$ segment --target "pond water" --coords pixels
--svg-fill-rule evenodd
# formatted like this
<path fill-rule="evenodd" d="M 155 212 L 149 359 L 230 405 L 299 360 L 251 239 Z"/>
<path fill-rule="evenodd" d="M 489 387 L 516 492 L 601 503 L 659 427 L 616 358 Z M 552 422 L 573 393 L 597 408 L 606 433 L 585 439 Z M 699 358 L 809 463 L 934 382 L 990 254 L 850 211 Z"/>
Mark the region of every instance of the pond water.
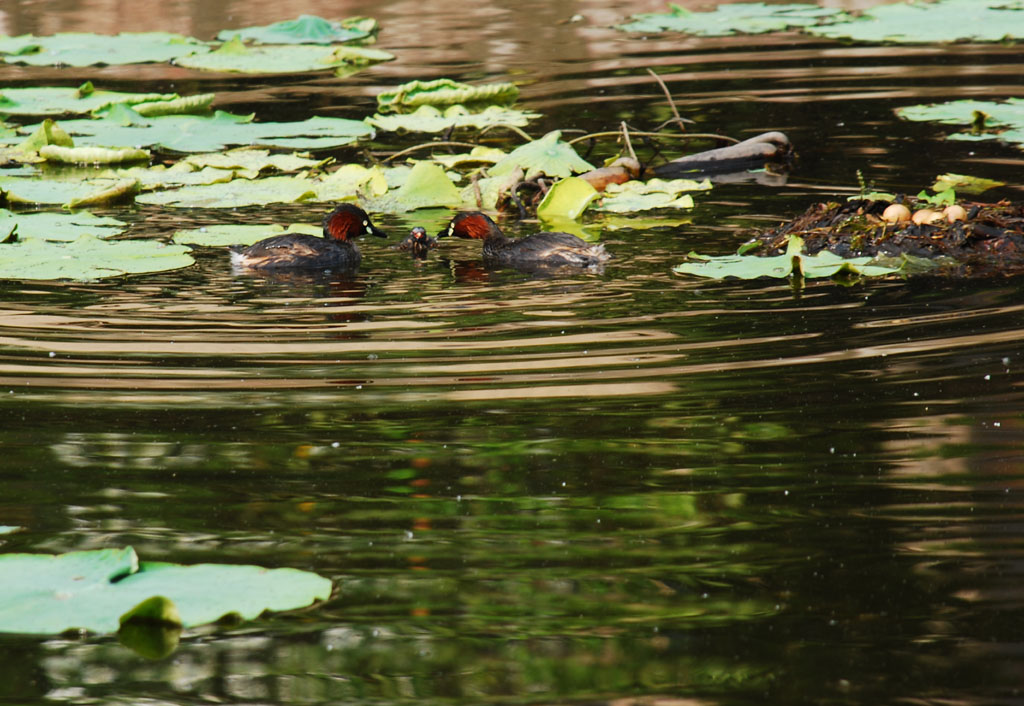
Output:
<path fill-rule="evenodd" d="M 148 661 L 110 637 L 0 638 L 0 703 L 322 704 L 343 702 L 696 704 L 825 703 L 1020 703 L 1024 568 L 1024 279 L 821 282 L 708 282 L 670 274 L 686 252 L 729 253 L 755 228 L 775 225 L 822 198 L 856 192 L 858 170 L 878 187 L 915 193 L 944 171 L 975 174 L 1009 182 L 985 198 L 1020 198 L 1021 152 L 1002 144 L 940 142 L 943 128 L 896 120 L 893 108 L 931 100 L 1024 96 L 1024 54 L 1014 45 L 893 47 L 851 46 L 789 34 L 719 39 L 626 35 L 607 28 L 632 12 L 662 10 L 661 2 L 437 2 L 162 3 L 158 9 L 105 2 L 12 2 L 0 10 L 9 34 L 166 29 L 209 39 L 220 29 L 313 15 L 373 14 L 383 24 L 378 46 L 400 57 L 346 80 L 315 74 L 271 78 L 208 75 L 167 66 L 70 70 L 0 67 L 3 85 L 77 85 L 87 78 L 121 90 L 217 91 L 217 107 L 270 119 L 369 115 L 378 91 L 414 77 L 522 82 L 524 106 L 545 114 L 529 131 L 655 126 L 671 114 L 647 67 L 662 75 L 694 128 L 743 138 L 766 130 L 785 130 L 800 156 L 788 180 L 718 185 L 689 213 L 669 213 L 655 228 L 606 230 L 601 238 L 616 257 L 601 275 L 539 277 L 482 268 L 478 244 L 448 241 L 424 263 L 370 241 L 357 275 L 257 277 L 232 274 L 225 250 L 204 250 L 190 269 L 94 282 L 0 283 L 1 523 L 24 528 L 0 540 L 3 552 L 56 552 L 131 545 L 148 561 L 245 563 L 312 570 L 334 580 L 335 596 L 309 609 L 185 632 L 172 656 Z M 222 212 L 142 206 L 98 211 L 131 221 L 134 236 L 164 236 L 177 227 L 219 223 L 320 222 L 322 205 L 287 205 Z M 452 214 L 433 211 L 375 219 L 396 241 L 418 222 L 434 232 Z M 393 151 L 421 140 L 383 136 L 372 149 Z M 508 223 L 517 235 L 537 226 Z"/>

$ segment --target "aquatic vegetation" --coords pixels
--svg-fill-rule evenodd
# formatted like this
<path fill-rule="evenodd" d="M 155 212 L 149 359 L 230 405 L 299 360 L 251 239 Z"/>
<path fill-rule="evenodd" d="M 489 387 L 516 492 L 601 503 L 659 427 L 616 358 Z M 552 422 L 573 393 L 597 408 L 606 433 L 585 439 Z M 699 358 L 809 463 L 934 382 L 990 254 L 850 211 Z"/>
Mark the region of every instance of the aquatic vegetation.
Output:
<path fill-rule="evenodd" d="M 798 3 L 768 5 L 760 2 L 724 4 L 709 12 L 694 12 L 670 3 L 669 13 L 649 13 L 634 15 L 632 21 L 618 26 L 622 30 L 633 32 L 650 32 L 677 31 L 700 36 L 724 36 L 736 34 L 758 34 L 814 25 L 840 15 L 839 10 Z"/>
<path fill-rule="evenodd" d="M 914 121 L 929 121 L 947 124 L 968 126 L 969 130 L 951 135 L 947 139 L 956 140 L 975 140 L 998 139 L 1024 149 L 1024 99 L 1010 98 L 1002 102 L 971 100 L 961 100 L 935 104 L 926 104 L 902 107 L 896 110 L 898 117 Z"/>
<path fill-rule="evenodd" d="M 330 597 L 331 581 L 314 573 L 287 568 L 269 569 L 260 566 L 201 564 L 189 566 L 160 562 L 142 562 L 131 547 L 60 554 L 4 554 L 0 559 L 6 579 L 0 587 L 0 633 L 55 634 L 74 629 L 103 634 L 114 633 L 133 618 L 190 627 L 210 623 L 230 614 L 251 620 L 268 610 L 279 611 L 295 609 Z"/>
<path fill-rule="evenodd" d="M 68 66 L 81 67 L 93 65 L 116 65 L 164 62 L 193 54 L 210 52 L 210 46 L 196 39 L 166 32 L 147 32 L 143 33 L 122 33 L 114 36 L 83 33 L 62 33 L 50 36 L 37 37 L 30 35 L 15 37 L 0 37 L 0 58 L 9 63 L 27 64 L 39 66 Z"/>
<path fill-rule="evenodd" d="M 605 190 L 605 195 L 597 210 L 619 213 L 630 213 L 661 208 L 693 208 L 694 204 L 692 196 L 685 192 L 710 190 L 713 186 L 707 179 L 700 181 L 689 179 L 680 179 L 664 180 L 655 178 L 647 181 L 632 180 L 622 184 L 609 184 Z"/>
<path fill-rule="evenodd" d="M 566 177 L 593 169 L 593 165 L 580 158 L 573 147 L 560 139 L 562 132 L 555 130 L 540 138 L 519 146 L 488 170 L 490 176 L 500 176 L 518 168 L 523 170 L 527 179 L 540 173 L 551 177 Z"/>
<path fill-rule="evenodd" d="M 501 125 L 517 127 L 524 127 L 533 119 L 538 118 L 539 114 L 512 108 L 497 106 L 489 106 L 480 112 L 472 112 L 463 105 L 454 105 L 442 110 L 430 105 L 423 105 L 411 113 L 404 114 L 384 115 L 377 113 L 365 120 L 368 124 L 382 131 L 395 132 L 440 132 L 455 128 L 474 128 L 479 129 Z"/>
<path fill-rule="evenodd" d="M 63 279 L 90 280 L 122 275 L 165 271 L 190 266 L 194 262 L 187 247 L 153 240 L 105 240 L 87 233 L 68 241 L 60 242 L 34 238 L 0 243 L 0 279 L 53 280 Z"/>
<path fill-rule="evenodd" d="M 268 25 L 222 30 L 216 37 L 222 41 L 228 41 L 236 37 L 242 40 L 265 44 L 329 44 L 346 42 L 368 38 L 374 34 L 378 28 L 375 19 L 364 17 L 350 17 L 335 23 L 316 16 L 302 15 L 298 19 L 279 22 Z"/>
<path fill-rule="evenodd" d="M 210 247 L 222 247 L 232 245 L 250 245 L 269 237 L 293 233 L 305 234 L 318 236 L 322 234 L 322 227 L 306 224 L 291 224 L 286 227 L 276 224 L 258 225 L 219 224 L 200 228 L 177 230 L 172 237 L 173 242 L 183 245 L 194 245 Z"/>
<path fill-rule="evenodd" d="M 246 46 L 236 37 L 212 52 L 182 57 L 176 61 L 178 65 L 189 68 L 213 71 L 260 74 L 281 73 L 297 73 L 349 66 L 366 66 L 372 63 L 394 60 L 394 55 L 378 50 L 357 47 L 308 45 L 295 44 Z"/>
<path fill-rule="evenodd" d="M 519 88 L 513 83 L 499 83 L 479 85 L 466 84 L 445 78 L 428 81 L 415 80 L 382 92 L 377 97 L 379 112 L 399 112 L 425 105 L 445 105 L 479 103 L 510 103 L 515 101 L 519 94 Z"/>
<path fill-rule="evenodd" d="M 20 241 L 35 239 L 54 241 L 72 241 L 83 235 L 88 235 L 98 238 L 107 238 L 124 232 L 126 225 L 123 221 L 107 217 L 100 217 L 83 210 L 72 213 L 36 212 L 18 213 L 0 208 L 0 241 L 5 240 L 13 235 Z"/>

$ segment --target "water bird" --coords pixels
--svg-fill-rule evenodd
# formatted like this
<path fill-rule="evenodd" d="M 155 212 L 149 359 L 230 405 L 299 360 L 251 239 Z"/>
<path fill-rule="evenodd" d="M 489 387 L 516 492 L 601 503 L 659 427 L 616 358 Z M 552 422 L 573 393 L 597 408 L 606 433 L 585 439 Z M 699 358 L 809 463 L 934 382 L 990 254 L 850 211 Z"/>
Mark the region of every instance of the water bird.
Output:
<path fill-rule="evenodd" d="M 412 229 L 407 237 L 394 247 L 398 250 L 409 250 L 414 258 L 421 259 L 426 259 L 429 251 L 438 247 L 438 243 L 436 239 L 429 236 L 425 228 L 418 226 Z"/>
<path fill-rule="evenodd" d="M 361 261 L 361 254 L 353 239 L 363 235 L 372 235 L 386 239 L 387 234 L 374 226 L 369 217 L 359 206 L 351 203 L 342 203 L 325 216 L 322 223 L 323 237 L 307 234 L 293 233 L 270 237 L 245 248 L 232 247 L 230 252 L 232 264 L 237 268 L 250 269 L 355 269 Z"/>
<path fill-rule="evenodd" d="M 612 257 L 602 244 L 589 243 L 571 234 L 563 232 L 540 232 L 517 239 L 508 239 L 488 216 L 478 211 L 458 213 L 437 237 L 455 237 L 483 241 L 483 262 L 489 266 L 507 266 L 520 269 L 555 268 L 569 267 L 589 269 L 599 267 Z"/>

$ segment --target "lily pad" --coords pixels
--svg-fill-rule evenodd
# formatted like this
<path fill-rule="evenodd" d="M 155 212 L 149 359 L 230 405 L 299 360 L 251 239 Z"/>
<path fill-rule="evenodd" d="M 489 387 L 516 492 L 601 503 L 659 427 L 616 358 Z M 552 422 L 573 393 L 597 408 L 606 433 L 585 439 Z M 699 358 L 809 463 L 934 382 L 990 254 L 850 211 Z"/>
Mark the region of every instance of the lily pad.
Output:
<path fill-rule="evenodd" d="M 736 34 L 754 34 L 779 31 L 790 28 L 805 27 L 840 16 L 840 10 L 799 3 L 767 5 L 761 2 L 748 3 L 723 4 L 708 12 L 694 12 L 670 3 L 670 13 L 647 13 L 634 15 L 629 23 L 618 25 L 618 29 L 633 32 L 655 32 L 672 31 L 701 36 L 724 36 Z"/>
<path fill-rule="evenodd" d="M 458 189 L 449 178 L 441 166 L 428 162 L 419 162 L 412 168 L 404 182 L 399 188 L 376 199 L 367 199 L 366 207 L 371 210 L 395 213 L 425 208 L 463 205 L 463 200 Z"/>
<path fill-rule="evenodd" d="M 497 83 L 478 85 L 460 83 L 447 78 L 428 81 L 415 80 L 385 91 L 377 95 L 378 110 L 382 112 L 402 111 L 425 105 L 447 105 L 473 103 L 513 103 L 519 95 L 519 88 L 513 83 Z"/>
<path fill-rule="evenodd" d="M 179 162 L 169 167 L 162 165 L 117 169 L 111 173 L 119 179 L 128 179 L 137 181 L 143 190 L 148 190 L 212 184 L 230 181 L 236 177 L 251 178 L 235 171 L 206 167 L 202 169 L 195 169 L 190 165 Z M 105 175 L 112 172 L 104 172 Z"/>
<path fill-rule="evenodd" d="M 1024 37 L 1024 9 L 1019 2 L 1008 0 L 938 0 L 934 2 L 899 3 L 871 8 L 856 18 L 824 26 L 808 27 L 806 31 L 819 36 L 867 42 L 925 43 L 965 41 L 985 41 L 992 42 Z"/>
<path fill-rule="evenodd" d="M 222 41 L 228 41 L 235 37 L 262 44 L 332 44 L 366 38 L 376 31 L 376 21 L 371 18 L 359 17 L 348 18 L 339 22 L 331 22 L 317 16 L 301 15 L 298 19 L 279 22 L 268 25 L 221 31 L 216 37 Z"/>
<path fill-rule="evenodd" d="M 12 115 L 48 115 L 55 116 L 69 114 L 84 115 L 116 103 L 132 105 L 149 102 L 170 101 L 179 97 L 177 94 L 133 93 L 99 90 L 84 91 L 80 88 L 52 87 L 27 87 L 23 88 L 4 88 L 0 93 L 0 113 Z"/>
<path fill-rule="evenodd" d="M 17 240 L 39 239 L 53 241 L 72 241 L 85 234 L 100 238 L 106 238 L 123 232 L 127 224 L 116 219 L 96 216 L 88 211 L 80 211 L 73 213 L 57 213 L 41 212 L 17 213 L 0 208 L 0 240 L 4 239 L 16 228 Z M 7 246 L 0 243 L 0 248 Z"/>
<path fill-rule="evenodd" d="M 1005 185 L 1004 182 L 984 178 L 952 173 L 948 173 L 939 176 L 932 187 L 932 191 L 939 192 L 954 190 L 960 193 L 979 194 L 989 189 Z"/>
<path fill-rule="evenodd" d="M 557 182 L 548 190 L 543 199 L 537 207 L 537 216 L 543 220 L 551 221 L 558 218 L 573 220 L 579 217 L 588 206 L 599 197 L 599 193 L 589 182 L 577 177 L 568 177 Z"/>
<path fill-rule="evenodd" d="M 39 150 L 39 155 L 49 162 L 53 162 L 65 164 L 113 164 L 149 160 L 151 154 L 144 150 L 133 148 L 126 148 L 114 149 L 99 147 L 65 147 L 57 145 L 46 145 Z"/>
<path fill-rule="evenodd" d="M 0 556 L 0 565 L 6 578 L 0 588 L 0 632 L 54 635 L 74 628 L 102 634 L 117 632 L 122 624 L 133 618 L 173 620 L 186 627 L 211 623 L 227 615 L 237 615 L 245 619 L 254 619 L 264 612 L 296 609 L 330 597 L 331 581 L 314 573 L 291 569 L 267 569 L 260 566 L 200 564 L 189 566 L 158 562 L 140 562 L 132 548 L 71 552 L 63 555 L 9 554 Z"/>
<path fill-rule="evenodd" d="M 490 176 L 500 176 L 518 167 L 523 169 L 527 178 L 540 174 L 555 177 L 565 178 L 575 173 L 580 173 L 592 170 L 593 166 L 578 156 L 572 146 L 560 139 L 561 131 L 552 131 L 543 137 L 520 146 L 488 170 Z"/>
<path fill-rule="evenodd" d="M 108 241 L 86 234 L 66 243 L 35 239 L 0 244 L 0 279 L 37 280 L 90 280 L 133 273 L 159 272 L 186 267 L 194 263 L 187 247 L 180 245 L 170 245 L 154 240 L 118 240 Z"/>
<path fill-rule="evenodd" d="M 620 213 L 628 213 L 661 208 L 692 208 L 694 204 L 692 196 L 683 192 L 712 189 L 711 181 L 705 179 L 700 182 L 688 179 L 665 180 L 653 179 L 646 182 L 632 180 L 623 184 L 610 184 L 605 188 L 603 201 L 595 210 Z"/>
<path fill-rule="evenodd" d="M 130 197 L 139 186 L 137 181 L 130 179 L 102 178 L 82 179 L 56 179 L 13 177 L 0 177 L 0 193 L 5 203 L 33 205 L 46 204 L 58 204 L 70 208 L 75 208 L 106 203 Z"/>
<path fill-rule="evenodd" d="M 948 124 L 973 126 L 971 132 L 951 135 L 950 139 L 998 139 L 1015 144 L 1023 149 L 1024 141 L 1024 99 L 1010 98 L 1002 102 L 971 100 L 962 100 L 936 104 L 927 104 L 903 107 L 896 110 L 898 117 L 914 121 L 930 121 Z"/>
<path fill-rule="evenodd" d="M 377 50 L 341 47 L 337 49 L 314 45 L 272 45 L 246 46 L 236 37 L 214 51 L 206 54 L 183 57 L 175 62 L 181 66 L 202 70 L 262 74 L 295 73 L 323 70 L 352 64 L 361 66 L 394 59 L 394 55 Z"/>
<path fill-rule="evenodd" d="M 470 127 L 480 129 L 497 125 L 507 125 L 524 128 L 532 119 L 538 118 L 540 114 L 499 106 L 490 106 L 479 112 L 472 112 L 463 105 L 450 106 L 443 111 L 433 106 L 425 105 L 408 114 L 388 115 L 376 114 L 366 119 L 367 123 L 383 131 L 394 132 L 402 131 L 435 133 L 455 128 Z"/>
<path fill-rule="evenodd" d="M 235 180 L 225 183 L 216 183 L 208 185 L 188 186 L 173 190 L 144 193 L 137 196 L 136 201 L 140 203 L 190 208 L 231 208 L 276 203 L 306 202 L 317 199 L 316 182 L 302 176 L 278 176 L 251 180 Z"/>
<path fill-rule="evenodd" d="M 495 164 L 508 154 L 501 149 L 483 146 L 476 146 L 469 153 L 447 154 L 435 154 L 430 157 L 430 161 L 438 163 L 449 169 L 457 167 L 477 166 L 488 164 Z"/>
<path fill-rule="evenodd" d="M 254 178 L 264 171 L 274 171 L 284 173 L 291 173 L 306 169 L 317 168 L 329 163 L 331 159 L 312 159 L 306 154 L 293 153 L 289 154 L 272 154 L 267 150 L 247 148 L 239 148 L 221 152 L 216 152 L 190 155 L 181 162 L 198 168 L 207 167 L 235 171 L 248 178 Z"/>
<path fill-rule="evenodd" d="M 691 253 L 690 257 L 700 261 L 683 263 L 672 268 L 675 274 L 685 274 L 717 279 L 732 277 L 742 279 L 756 279 L 761 277 L 784 278 L 794 275 L 798 277 L 813 278 L 830 277 L 840 272 L 849 272 L 866 276 L 880 276 L 899 272 L 901 268 L 873 265 L 871 256 L 846 259 L 824 250 L 813 256 L 802 254 L 804 242 L 801 237 L 791 236 L 788 241 L 786 253 L 778 256 L 762 257 L 747 255 L 734 255 L 711 257 Z"/>
<path fill-rule="evenodd" d="M 336 118 L 314 117 L 304 121 L 285 123 L 255 123 L 252 115 L 244 116 L 218 111 L 212 116 L 176 115 L 144 117 L 125 107 L 110 112 L 101 119 L 79 119 L 60 122 L 60 126 L 75 138 L 78 145 L 152 147 L 181 152 L 205 152 L 218 151 L 230 145 L 261 145 L 300 149 L 330 148 L 348 144 L 359 138 L 373 136 L 373 130 L 361 121 Z"/>
<path fill-rule="evenodd" d="M 149 101 L 132 105 L 132 109 L 144 117 L 166 115 L 191 114 L 201 114 L 208 113 L 215 97 L 214 93 L 207 93 L 177 98 L 169 100 Z"/>
<path fill-rule="evenodd" d="M 0 38 L 0 53 L 6 62 L 42 66 L 65 65 L 79 67 L 94 65 L 118 65 L 142 63 L 164 62 L 188 55 L 208 52 L 210 48 L 206 44 L 190 37 L 162 32 L 122 33 L 114 36 L 85 33 L 64 33 L 42 37 L 23 36 Z"/>
<path fill-rule="evenodd" d="M 232 245 L 250 245 L 265 238 L 280 235 L 294 233 L 313 235 L 322 235 L 322 227 L 305 224 L 291 224 L 286 228 L 278 224 L 260 225 L 247 225 L 225 224 L 176 231 L 172 238 L 175 243 L 186 245 L 194 245 L 212 247 L 222 247 Z"/>

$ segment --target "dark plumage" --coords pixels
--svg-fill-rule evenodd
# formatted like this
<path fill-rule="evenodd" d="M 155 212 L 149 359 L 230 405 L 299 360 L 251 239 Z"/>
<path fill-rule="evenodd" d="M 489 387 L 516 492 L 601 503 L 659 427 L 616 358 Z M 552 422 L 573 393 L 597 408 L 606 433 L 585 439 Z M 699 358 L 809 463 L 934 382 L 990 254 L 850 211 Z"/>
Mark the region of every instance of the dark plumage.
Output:
<path fill-rule="evenodd" d="M 524 269 L 545 267 L 549 268 L 562 267 L 589 268 L 597 267 L 612 257 L 602 244 L 589 243 L 571 234 L 562 232 L 541 232 L 515 240 L 507 238 L 493 221 L 482 212 L 465 212 L 457 215 L 437 237 L 441 238 L 450 236 L 483 241 L 483 256 L 485 263 L 494 266 L 508 266 Z"/>
<path fill-rule="evenodd" d="M 394 247 L 399 250 L 409 250 L 414 258 L 421 259 L 426 259 L 429 250 L 439 247 L 437 240 L 429 236 L 423 227 L 418 226 L 413 228 L 408 236 L 402 241 Z"/>
<path fill-rule="evenodd" d="M 362 235 L 373 235 L 379 237 L 387 237 L 385 233 L 373 225 L 368 215 L 355 204 L 342 203 L 323 218 L 323 237 L 305 234 L 286 234 L 265 239 L 245 248 L 231 247 L 231 261 L 235 267 L 247 269 L 281 269 L 286 268 L 325 269 L 354 269 L 361 262 L 361 254 L 352 239 Z"/>

